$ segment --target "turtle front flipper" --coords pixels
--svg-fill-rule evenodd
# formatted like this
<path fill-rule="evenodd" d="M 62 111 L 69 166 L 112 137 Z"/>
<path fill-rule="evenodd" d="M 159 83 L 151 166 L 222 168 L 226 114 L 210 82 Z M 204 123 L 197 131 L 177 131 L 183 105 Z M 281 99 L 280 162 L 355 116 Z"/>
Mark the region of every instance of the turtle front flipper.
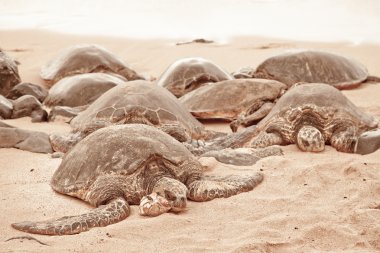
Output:
<path fill-rule="evenodd" d="M 355 145 L 357 141 L 357 132 L 356 128 L 352 126 L 353 127 L 348 127 L 344 129 L 340 129 L 339 131 L 336 131 L 332 134 L 330 142 L 331 142 L 331 146 L 334 147 L 337 151 L 349 153 L 353 153 L 355 148 Z"/>
<path fill-rule="evenodd" d="M 205 201 L 209 201 L 216 198 L 226 198 L 243 192 L 247 192 L 252 190 L 256 186 L 263 181 L 263 175 L 259 173 L 255 173 L 254 175 L 240 176 L 236 175 L 232 175 L 223 177 L 211 176 L 205 176 L 198 180 L 191 182 L 188 186 L 188 198 L 194 201 L 202 202 Z"/>
<path fill-rule="evenodd" d="M 59 219 L 37 222 L 28 222 L 30 221 L 12 224 L 12 227 L 21 231 L 35 234 L 52 235 L 66 235 L 77 234 L 89 230 L 94 227 L 102 227 L 116 223 L 127 218 L 130 212 L 130 208 L 128 202 L 122 197 L 111 200 L 108 204 L 99 206 L 99 207 L 88 213 L 76 216 L 65 216 Z"/>
<path fill-rule="evenodd" d="M 263 118 L 267 115 L 268 115 L 272 108 L 273 108 L 274 104 L 270 102 L 263 103 L 260 107 L 255 110 L 251 109 L 248 111 L 247 116 L 244 116 L 237 119 L 230 123 L 230 127 L 233 132 L 237 131 L 240 125 L 247 126 L 253 125 Z"/>
<path fill-rule="evenodd" d="M 277 133 L 268 133 L 265 131 L 261 131 L 257 136 L 253 138 L 251 142 L 250 147 L 255 148 L 262 148 L 274 145 L 283 145 L 284 143 L 284 141 L 282 137 Z"/>
<path fill-rule="evenodd" d="M 49 138 L 53 149 L 54 151 L 59 152 L 65 153 L 67 152 L 73 147 L 81 140 L 86 136 L 82 133 L 78 132 L 76 133 L 70 133 L 66 135 L 56 134 L 51 134 Z"/>

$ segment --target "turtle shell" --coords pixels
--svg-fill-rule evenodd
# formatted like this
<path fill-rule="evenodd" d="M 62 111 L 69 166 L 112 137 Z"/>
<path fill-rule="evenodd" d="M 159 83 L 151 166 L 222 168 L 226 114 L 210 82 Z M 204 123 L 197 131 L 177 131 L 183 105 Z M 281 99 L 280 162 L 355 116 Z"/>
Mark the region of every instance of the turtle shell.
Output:
<path fill-rule="evenodd" d="M 180 125 L 196 140 L 202 135 L 204 128 L 202 124 L 196 120 L 170 92 L 164 88 L 147 81 L 138 80 L 136 81 L 130 81 L 112 88 L 106 92 L 101 96 L 86 109 L 71 121 L 72 128 L 76 131 L 86 133 L 91 132 L 99 128 L 114 124 L 143 123 L 143 119 L 132 117 L 128 113 L 128 108 L 133 108 L 137 110 L 143 110 L 153 111 L 156 116 L 150 117 L 155 119 L 151 124 L 156 126 L 171 125 Z"/>
<path fill-rule="evenodd" d="M 97 72 L 106 72 L 118 74 L 129 80 L 144 79 L 121 60 L 119 59 L 113 54 L 104 48 L 98 45 L 86 44 L 80 44 L 68 48 L 59 53 L 58 55 L 41 68 L 40 77 L 48 82 L 52 84 L 65 77 L 78 74 Z"/>
<path fill-rule="evenodd" d="M 53 189 L 59 192 L 75 196 L 81 196 L 94 181 L 101 175 L 110 174 L 122 175 L 126 176 L 141 173 L 147 163 L 153 159 L 161 160 L 166 164 L 170 164 L 174 166 L 164 166 L 173 177 L 183 181 L 187 179 L 189 175 L 196 173 L 200 173 L 202 167 L 192 154 L 179 142 L 167 134 L 151 126 L 140 124 L 129 124 L 127 125 L 116 125 L 100 129 L 89 135 L 80 142 L 65 155 L 59 167 L 55 172 L 51 180 L 51 185 Z"/>
<path fill-rule="evenodd" d="M 105 92 L 111 88 L 117 85 L 123 84 L 126 80 L 121 76 L 117 77 L 117 76 L 104 73 L 88 73 L 84 74 L 80 74 L 72 76 L 66 77 L 57 82 L 49 91 L 48 95 L 44 101 L 44 104 L 48 106 L 68 106 L 73 107 L 85 105 L 92 103 L 94 101 Z"/>
<path fill-rule="evenodd" d="M 204 119 L 219 119 L 234 120 L 241 114 L 247 112 L 256 105 L 259 107 L 266 102 L 275 100 L 280 96 L 285 89 L 286 85 L 274 80 L 256 79 L 237 79 L 233 80 L 228 80 L 206 85 L 199 88 L 188 93 L 178 100 L 197 118 Z"/>
<path fill-rule="evenodd" d="M 176 96 L 180 97 L 190 91 L 196 89 L 205 83 L 212 82 L 217 82 L 225 80 L 229 80 L 234 79 L 227 72 L 212 62 L 206 59 L 193 57 L 194 58 L 186 58 L 178 60 L 169 66 L 166 70 L 161 76 L 157 82 L 158 85 L 166 88 Z"/>
<path fill-rule="evenodd" d="M 318 107 L 331 107 L 336 109 L 336 114 L 342 115 L 342 112 L 348 118 L 352 119 L 360 125 L 370 127 L 368 128 L 373 128 L 377 126 L 378 122 L 374 117 L 363 112 L 348 99 L 341 91 L 329 85 L 321 83 L 309 83 L 295 86 L 289 90 L 281 97 L 268 115 L 264 119 L 259 122 L 258 126 L 259 130 L 263 126 L 271 122 L 272 119 L 282 111 L 285 111 L 291 108 L 296 108 L 306 104 L 312 104 Z"/>
<path fill-rule="evenodd" d="M 302 52 L 286 53 L 269 58 L 259 65 L 256 69 L 254 76 L 258 78 L 274 79 L 284 83 L 289 87 L 298 82 L 319 83 L 324 83 L 329 84 L 339 89 L 345 89 L 354 88 L 367 79 L 368 75 L 367 69 L 361 64 L 351 59 L 338 55 L 330 53 L 317 51 L 300 51 Z"/>

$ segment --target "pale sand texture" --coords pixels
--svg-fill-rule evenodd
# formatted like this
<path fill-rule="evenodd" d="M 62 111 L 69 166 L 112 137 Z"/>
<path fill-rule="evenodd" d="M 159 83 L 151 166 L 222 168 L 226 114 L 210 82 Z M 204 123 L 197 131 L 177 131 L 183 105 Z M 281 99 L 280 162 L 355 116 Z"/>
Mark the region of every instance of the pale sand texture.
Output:
<path fill-rule="evenodd" d="M 167 213 L 155 218 L 139 217 L 137 207 L 133 205 L 130 217 L 119 223 L 102 228 L 96 228 L 78 235 L 58 237 L 31 235 L 49 246 L 44 246 L 32 240 L 20 239 L 4 242 L 10 237 L 29 235 L 11 228 L 10 223 L 28 220 L 36 221 L 68 215 L 75 215 L 88 211 L 91 207 L 81 201 L 54 192 L 49 185 L 49 180 L 61 161 L 44 154 L 38 154 L 12 149 L 0 149 L 0 190 L 1 194 L 0 221 L 0 252 L 380 252 L 380 151 L 364 156 L 340 153 L 328 146 L 324 152 L 318 154 L 302 153 L 293 145 L 284 147 L 284 157 L 270 157 L 262 160 L 252 167 L 241 167 L 227 166 L 208 159 L 203 162 L 217 165 L 213 173 L 239 173 L 245 170 L 263 171 L 265 177 L 264 182 L 252 191 L 225 199 L 219 199 L 204 203 L 189 202 L 187 211 L 180 214 Z M 46 31 L 0 31 L 0 46 L 21 63 L 19 67 L 22 80 L 42 84 L 39 74 L 40 67 L 65 47 L 79 43 L 98 43 L 118 55 L 136 70 L 157 77 L 176 59 L 189 56 L 199 56 L 212 60 L 230 72 L 245 66 L 255 66 L 266 57 L 291 49 L 307 48 L 324 50 L 354 58 L 366 65 L 372 74 L 380 76 L 380 45 L 361 44 L 356 46 L 342 43 L 310 43 L 261 38 L 238 38 L 226 44 L 194 44 L 175 46 L 176 41 L 160 40 L 136 40 L 115 38 L 70 36 Z M 357 89 L 344 92 L 353 102 L 364 110 L 380 118 L 380 84 L 365 84 Z M 31 123 L 29 117 L 5 122 L 20 127 L 47 132 L 68 132 L 70 128 L 64 123 Z M 207 127 L 228 131 L 227 124 L 207 123 Z M 258 49 L 269 44 L 270 49 Z"/>

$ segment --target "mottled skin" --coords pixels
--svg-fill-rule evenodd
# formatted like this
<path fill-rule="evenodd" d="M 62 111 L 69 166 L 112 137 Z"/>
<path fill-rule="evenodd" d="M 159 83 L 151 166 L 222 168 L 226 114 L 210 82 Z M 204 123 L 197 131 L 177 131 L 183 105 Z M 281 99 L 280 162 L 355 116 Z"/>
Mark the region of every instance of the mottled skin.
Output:
<path fill-rule="evenodd" d="M 231 129 L 235 132 L 240 125 L 247 126 L 254 124 L 266 116 L 274 105 L 274 102 L 284 93 L 287 86 L 277 81 L 260 79 L 236 79 L 223 81 L 203 86 L 184 95 L 179 100 L 197 119 L 221 119 L 231 121 Z"/>
<path fill-rule="evenodd" d="M 324 83 L 329 84 L 339 89 L 350 89 L 358 86 L 368 78 L 368 71 L 363 65 L 351 59 L 335 54 L 325 52 L 308 50 L 299 52 L 282 54 L 269 58 L 259 65 L 256 69 L 254 76 L 256 78 L 273 79 L 286 84 L 290 87 L 294 84 L 299 82 L 316 83 Z"/>
<path fill-rule="evenodd" d="M 58 55 L 41 68 L 40 77 L 50 84 L 53 84 L 65 77 L 78 74 L 98 72 L 114 73 L 122 76 L 129 80 L 145 79 L 140 75 L 138 74 L 122 61 L 113 54 L 101 46 L 92 44 L 80 44 L 68 48 L 59 53 Z"/>
<path fill-rule="evenodd" d="M 351 153 L 355 152 L 354 148 L 362 133 L 378 127 L 378 120 L 371 116 L 361 111 L 338 90 L 330 85 L 324 84 L 313 83 L 299 85 L 292 88 L 279 99 L 269 114 L 254 127 L 250 127 L 227 138 L 220 140 L 219 146 L 240 147 L 244 146 L 256 148 L 277 145 L 297 144 L 301 150 L 318 152 L 323 150 L 325 144 L 329 144 L 339 151 Z"/>
<path fill-rule="evenodd" d="M 6 97 L 11 90 L 11 89 L 19 83 L 21 82 L 21 79 L 18 72 L 18 68 L 16 62 L 6 54 L 0 49 L 0 94 Z"/>
<path fill-rule="evenodd" d="M 147 81 L 138 80 L 140 81 L 132 81 L 115 87 L 109 90 L 100 97 L 92 104 L 71 121 L 71 125 L 73 129 L 73 133 L 68 136 L 57 136 L 53 135 L 51 139 L 53 147 L 57 151 L 65 152 L 70 149 L 73 145 L 85 136 L 97 129 L 111 125 L 120 124 L 140 123 L 154 126 L 169 134 L 181 142 L 188 142 L 201 139 L 214 133 L 205 130 L 203 125 L 194 118 L 178 101 L 168 90 Z"/>
<path fill-rule="evenodd" d="M 202 58 L 194 58 L 186 58 L 178 60 L 169 66 L 157 81 L 157 85 L 164 87 L 174 94 L 176 97 L 180 97 L 189 92 L 200 87 L 206 83 L 223 81 L 224 80 L 230 80 L 234 78 L 221 68 L 210 61 Z"/>
<path fill-rule="evenodd" d="M 44 104 L 50 107 L 59 105 L 60 106 L 67 106 L 74 107 L 86 105 L 90 104 L 96 100 L 100 96 L 105 92 L 113 87 L 124 83 L 127 81 L 124 77 L 120 76 L 113 75 L 105 73 L 87 73 L 83 74 L 79 74 L 72 76 L 66 77 L 58 81 L 49 91 L 48 95 L 44 101 Z"/>
<path fill-rule="evenodd" d="M 168 211 L 180 212 L 186 208 L 187 198 L 194 201 L 207 201 L 217 198 L 229 197 L 236 194 L 251 190 L 264 179 L 261 174 L 254 173 L 244 176 L 235 175 L 223 177 L 204 175 L 202 166 L 194 156 L 180 143 L 170 136 L 153 127 L 140 124 L 112 126 L 98 130 L 85 138 L 68 153 L 64 157 L 61 164 L 52 177 L 51 186 L 57 192 L 79 198 L 97 208 L 88 213 L 75 216 L 68 216 L 47 221 L 35 222 L 24 222 L 12 224 L 13 228 L 30 233 L 53 235 L 63 235 L 74 234 L 89 230 L 93 227 L 107 226 L 125 219 L 130 213 L 129 205 L 141 203 L 140 210 L 144 215 L 155 216 Z"/>

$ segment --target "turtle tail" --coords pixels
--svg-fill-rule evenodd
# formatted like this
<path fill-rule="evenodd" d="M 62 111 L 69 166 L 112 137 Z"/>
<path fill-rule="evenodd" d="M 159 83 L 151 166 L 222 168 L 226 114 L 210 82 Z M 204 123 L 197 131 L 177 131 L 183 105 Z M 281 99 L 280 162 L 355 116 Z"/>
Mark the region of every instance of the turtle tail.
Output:
<path fill-rule="evenodd" d="M 194 201 L 200 201 L 198 202 L 208 201 L 217 198 L 225 198 L 244 192 L 250 191 L 263 181 L 263 175 L 260 173 L 254 173 L 254 174 L 244 176 L 240 175 L 231 175 L 223 177 L 217 176 L 205 176 L 198 180 L 191 182 L 188 187 L 188 198 Z"/>
<path fill-rule="evenodd" d="M 123 220 L 129 215 L 130 211 L 128 202 L 123 198 L 112 199 L 108 204 L 100 206 L 88 213 L 76 216 L 65 216 L 59 219 L 37 222 L 28 222 L 30 221 L 12 224 L 12 227 L 21 231 L 35 234 L 52 235 L 66 235 L 77 234 L 89 230 L 94 227 L 103 227 Z"/>

